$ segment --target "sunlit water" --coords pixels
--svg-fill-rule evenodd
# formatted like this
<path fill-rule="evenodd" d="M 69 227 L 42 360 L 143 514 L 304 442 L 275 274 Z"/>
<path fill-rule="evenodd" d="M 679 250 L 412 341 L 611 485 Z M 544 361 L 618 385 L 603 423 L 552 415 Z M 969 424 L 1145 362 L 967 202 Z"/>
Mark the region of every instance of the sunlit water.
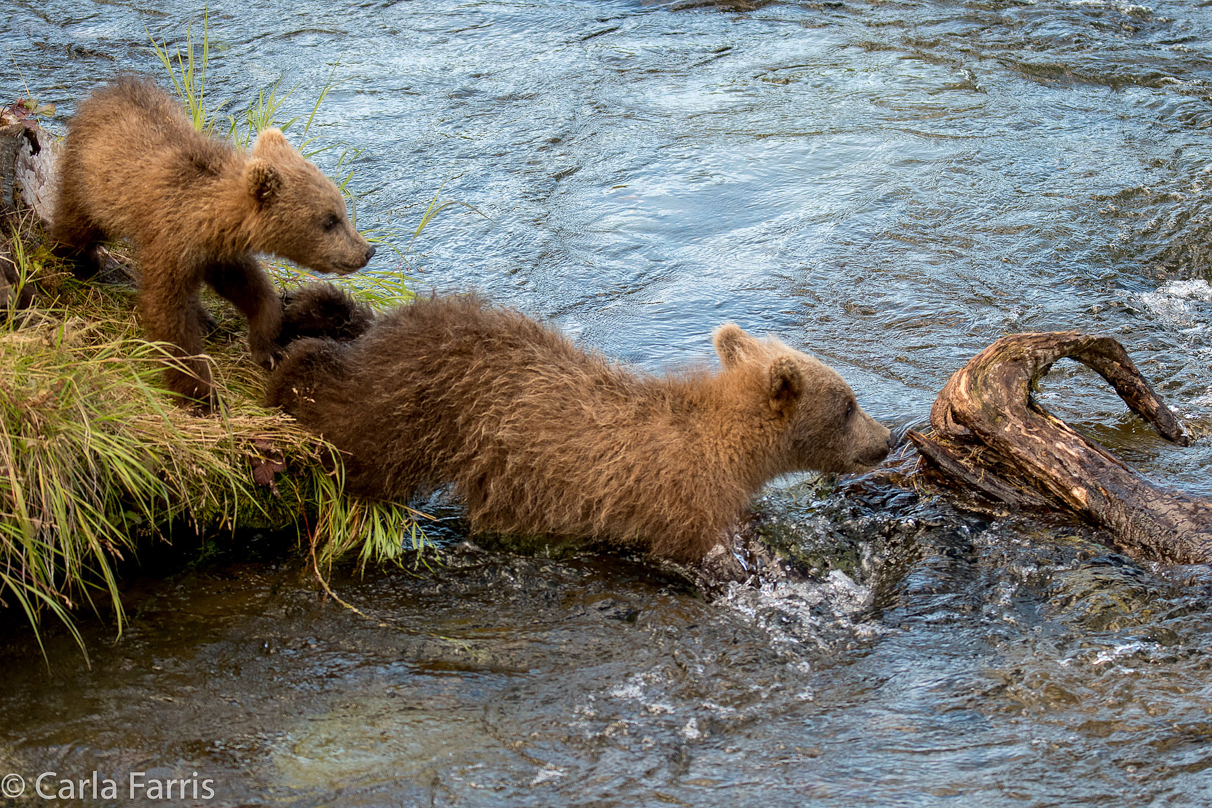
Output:
<path fill-rule="evenodd" d="M 351 145 L 359 226 L 386 229 L 402 251 L 434 194 L 454 201 L 412 242 L 407 264 L 384 248 L 367 271 L 417 273 L 421 287 L 485 290 L 495 299 L 557 322 L 585 343 L 652 368 L 710 360 L 709 331 L 726 319 L 816 353 L 849 379 L 866 410 L 893 426 L 923 425 L 934 397 L 956 367 L 1005 332 L 1078 328 L 1115 335 L 1196 437 L 1184 450 L 1151 435 L 1093 373 L 1063 362 L 1048 379 L 1040 401 L 1158 481 L 1212 497 L 1212 276 L 1209 157 L 1212 152 L 1212 6 L 1183 2 L 871 2 L 775 4 L 747 13 L 616 2 L 443 3 L 432 0 L 354 5 L 244 1 L 209 3 L 211 97 L 232 111 L 276 80 L 296 89 L 286 111 L 305 116 L 330 75 L 336 82 L 311 128 L 327 169 Z M 1211 575 L 1202 568 L 1150 568 L 1104 552 L 1093 532 L 1059 521 L 965 517 L 940 501 L 857 480 L 832 494 L 795 480 L 774 486 L 759 507 L 764 531 L 794 542 L 815 565 L 817 582 L 702 601 L 676 582 L 616 555 L 564 560 L 474 552 L 417 577 L 393 569 L 333 582 L 370 620 L 333 605 L 288 561 L 238 561 L 129 588 L 133 622 L 115 645 L 108 627 L 89 627 L 90 670 L 64 638 L 51 640 L 49 676 L 36 652 L 15 641 L 0 689 L 0 774 L 123 777 L 132 770 L 216 780 L 214 805 L 1065 805 L 1198 805 L 1212 802 Z M 159 71 L 146 36 L 181 42 L 193 7 L 177 2 L 10 1 L 0 12 L 4 100 L 30 92 L 69 115 L 75 100 L 117 69 Z"/>

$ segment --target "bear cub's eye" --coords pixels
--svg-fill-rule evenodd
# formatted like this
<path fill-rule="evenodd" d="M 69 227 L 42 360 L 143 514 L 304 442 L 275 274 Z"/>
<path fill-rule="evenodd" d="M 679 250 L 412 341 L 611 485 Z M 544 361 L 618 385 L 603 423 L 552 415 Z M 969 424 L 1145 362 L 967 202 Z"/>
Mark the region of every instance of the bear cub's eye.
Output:
<path fill-rule="evenodd" d="M 335 228 L 339 220 L 335 214 L 330 214 L 324 222 L 323 227 L 326 231 L 330 231 Z"/>
<path fill-rule="evenodd" d="M 848 401 L 845 412 L 845 418 L 850 419 L 854 414 L 856 405 L 854 401 Z"/>

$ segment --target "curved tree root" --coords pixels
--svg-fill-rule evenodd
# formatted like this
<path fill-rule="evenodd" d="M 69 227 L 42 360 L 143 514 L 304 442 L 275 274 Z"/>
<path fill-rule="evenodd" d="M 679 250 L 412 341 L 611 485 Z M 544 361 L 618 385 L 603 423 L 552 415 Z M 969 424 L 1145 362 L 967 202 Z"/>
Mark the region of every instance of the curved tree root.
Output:
<path fill-rule="evenodd" d="M 1037 383 L 1059 358 L 1069 357 L 1088 365 L 1110 383 L 1127 404 L 1167 439 L 1185 447 L 1190 442 L 1177 419 L 1162 402 L 1115 339 L 1073 332 L 1015 334 L 998 340 L 953 375 L 942 390 L 931 411 L 932 438 L 913 431 L 908 435 L 924 458 L 945 475 L 1013 507 L 1060 507 L 1113 532 L 1118 549 L 1138 558 L 1176 563 L 1206 563 L 1212 560 L 1212 503 L 1155 485 L 1045 410 L 1030 398 Z"/>

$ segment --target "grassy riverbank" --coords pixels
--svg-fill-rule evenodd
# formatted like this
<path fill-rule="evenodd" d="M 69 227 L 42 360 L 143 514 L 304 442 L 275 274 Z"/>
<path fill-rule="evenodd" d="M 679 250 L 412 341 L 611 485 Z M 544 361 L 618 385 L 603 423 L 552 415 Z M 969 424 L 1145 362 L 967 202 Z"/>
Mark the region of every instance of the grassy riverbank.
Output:
<path fill-rule="evenodd" d="M 38 290 L 33 308 L 5 312 L 0 320 L 0 600 L 12 620 L 19 611 L 37 629 L 48 614 L 60 618 L 74 634 L 72 615 L 81 608 L 113 612 L 121 625 L 122 609 L 114 563 L 134 556 L 143 542 L 162 540 L 170 526 L 183 524 L 206 535 L 248 527 L 297 531 L 302 549 L 314 552 L 318 570 L 337 556 L 355 552 L 364 560 L 397 560 L 420 546 L 423 538 L 408 508 L 351 500 L 342 494 L 340 463 L 332 449 L 283 414 L 260 405 L 265 373 L 249 357 L 242 317 L 216 297 L 206 301 L 219 324 L 207 347 L 225 407 L 220 415 L 201 419 L 173 406 L 160 383 L 163 347 L 144 340 L 135 315 L 132 286 L 77 281 L 49 249 L 42 228 L 27 217 L 8 222 L 0 243 L 22 281 Z"/>
<path fill-rule="evenodd" d="M 341 463 L 336 451 L 282 413 L 261 406 L 265 375 L 248 354 L 245 320 L 214 295 L 205 301 L 219 326 L 205 344 L 224 406 L 220 414 L 202 419 L 173 406 L 160 381 L 165 347 L 146 341 L 135 317 L 133 283 L 79 282 L 51 249 L 40 214 L 49 218 L 51 207 L 40 191 L 0 218 L 0 259 L 6 266 L 0 291 L 0 615 L 23 615 L 37 633 L 47 615 L 58 617 L 79 640 L 72 618 L 82 608 L 115 614 L 121 631 L 123 616 L 116 565 L 137 555 L 139 548 L 185 526 L 190 534 L 209 536 L 249 528 L 297 535 L 320 575 L 336 557 L 356 553 L 362 561 L 398 560 L 422 547 L 425 537 L 406 506 L 358 501 L 343 495 Z M 292 90 L 281 92 L 276 84 L 228 115 L 226 102 L 208 96 L 209 26 L 203 14 L 198 42 L 191 23 L 180 44 L 150 43 L 195 127 L 246 148 L 264 128 L 300 126 L 301 147 L 309 158 L 337 146 L 315 144 L 308 133 L 320 105 L 334 85 L 331 74 L 308 115 L 279 120 Z M 412 297 L 404 276 L 364 276 L 348 279 L 352 293 L 377 305 L 394 304 Z M 356 212 L 347 162 L 357 151 L 344 147 L 331 170 Z M 120 246 L 113 246 L 110 279 L 137 278 L 137 269 Z M 53 109 L 28 101 L 4 108 L 19 125 Z M 297 285 L 308 277 L 285 266 L 269 266 L 282 287 Z M 411 237 L 415 238 L 433 216 L 449 205 L 434 198 Z M 377 231 L 364 233 L 371 241 L 410 234 Z M 35 139 L 46 147 L 54 137 L 32 124 Z M 53 187 L 53 169 L 46 169 L 41 188 Z M 33 307 L 18 309 L 32 291 Z"/>

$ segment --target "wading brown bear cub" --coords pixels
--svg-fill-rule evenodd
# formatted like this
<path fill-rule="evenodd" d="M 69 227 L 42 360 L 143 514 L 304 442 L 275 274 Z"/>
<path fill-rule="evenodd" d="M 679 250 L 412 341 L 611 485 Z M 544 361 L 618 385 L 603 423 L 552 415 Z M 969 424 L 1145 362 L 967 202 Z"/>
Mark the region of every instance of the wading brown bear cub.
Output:
<path fill-rule="evenodd" d="M 799 470 L 854 472 L 877 466 L 889 453 L 890 432 L 860 409 L 851 390 L 838 374 L 812 357 L 772 339 L 755 339 L 733 323 L 719 327 L 713 338 L 723 369 L 654 376 L 580 349 L 560 333 L 512 310 L 489 306 L 476 297 L 438 297 L 409 304 L 377 316 L 362 335 L 349 341 L 307 338 L 294 343 L 271 376 L 267 398 L 344 451 L 347 489 L 364 496 L 404 502 L 418 492 L 451 482 L 466 503 L 472 531 L 591 537 L 636 546 L 679 561 L 698 562 L 720 540 L 761 486 L 775 476 Z M 286 313 L 287 321 L 308 318 L 309 294 L 331 305 L 333 291 L 318 285 L 295 296 Z"/>
<path fill-rule="evenodd" d="M 201 305 L 198 292 L 205 281 L 248 318 L 250 350 L 255 361 L 270 368 L 280 356 L 278 342 L 282 308 L 275 287 L 256 260 L 255 253 L 275 254 L 319 272 L 345 274 L 365 266 L 375 251 L 351 225 L 340 190 L 272 128 L 260 133 L 250 154 L 194 130 L 180 103 L 149 80 L 126 75 L 88 97 L 71 120 L 61 161 L 59 200 L 51 235 L 93 271 L 100 258 L 95 246 L 100 239 L 128 237 L 134 242 L 141 270 L 140 312 L 148 338 L 173 344 L 176 358 L 167 371 L 168 386 L 182 401 L 208 409 L 216 403 L 207 362 L 198 356 L 209 317 Z"/>

